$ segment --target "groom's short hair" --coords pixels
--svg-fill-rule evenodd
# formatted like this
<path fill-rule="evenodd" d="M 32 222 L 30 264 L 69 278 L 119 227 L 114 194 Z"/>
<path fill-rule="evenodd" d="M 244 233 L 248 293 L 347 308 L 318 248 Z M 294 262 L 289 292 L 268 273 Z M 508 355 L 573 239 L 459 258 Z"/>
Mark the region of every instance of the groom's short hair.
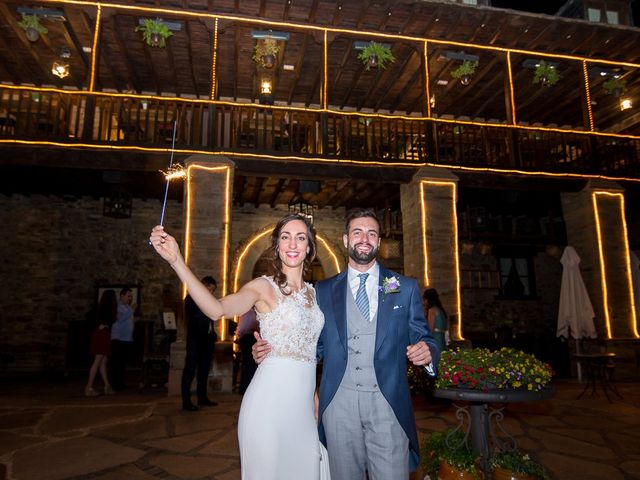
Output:
<path fill-rule="evenodd" d="M 345 221 L 345 232 L 348 236 L 351 221 L 358 218 L 363 218 L 368 217 L 374 219 L 378 225 L 378 230 L 380 230 L 380 222 L 374 210 L 369 208 L 362 208 L 358 207 L 350 210 L 347 213 Z"/>

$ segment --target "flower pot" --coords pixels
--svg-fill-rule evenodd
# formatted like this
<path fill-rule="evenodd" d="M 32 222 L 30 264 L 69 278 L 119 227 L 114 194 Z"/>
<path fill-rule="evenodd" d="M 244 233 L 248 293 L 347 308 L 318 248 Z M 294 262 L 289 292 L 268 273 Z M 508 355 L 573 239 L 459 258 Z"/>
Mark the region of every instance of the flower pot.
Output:
<path fill-rule="evenodd" d="M 476 478 L 471 472 L 461 471 L 452 466 L 449 463 L 442 461 L 438 473 L 438 480 L 476 480 Z"/>
<path fill-rule="evenodd" d="M 368 58 L 368 63 L 369 67 L 374 68 L 376 68 L 378 65 L 378 56 L 376 55 L 370 55 Z"/>
<path fill-rule="evenodd" d="M 150 43 L 152 47 L 158 47 L 160 44 L 161 38 L 159 33 L 153 32 L 155 33 L 151 33 L 150 38 Z"/>
<path fill-rule="evenodd" d="M 540 83 L 541 85 L 547 87 L 545 86 L 550 86 L 548 77 L 543 75 L 543 76 L 540 77 Z"/>
<path fill-rule="evenodd" d="M 492 479 L 495 480 L 539 480 L 535 477 L 527 474 L 514 472 L 510 470 L 504 469 L 500 467 L 495 467 L 492 472 Z"/>
<path fill-rule="evenodd" d="M 262 64 L 264 68 L 269 69 L 273 68 L 275 64 L 275 55 L 273 54 L 264 54 L 262 58 Z"/>
<path fill-rule="evenodd" d="M 25 31 L 27 39 L 32 42 L 33 42 L 37 41 L 39 37 L 39 33 L 37 29 L 32 27 L 27 27 Z"/>
<path fill-rule="evenodd" d="M 460 77 L 460 83 L 465 86 L 469 85 L 469 84 L 471 80 L 471 76 L 466 74 Z"/>

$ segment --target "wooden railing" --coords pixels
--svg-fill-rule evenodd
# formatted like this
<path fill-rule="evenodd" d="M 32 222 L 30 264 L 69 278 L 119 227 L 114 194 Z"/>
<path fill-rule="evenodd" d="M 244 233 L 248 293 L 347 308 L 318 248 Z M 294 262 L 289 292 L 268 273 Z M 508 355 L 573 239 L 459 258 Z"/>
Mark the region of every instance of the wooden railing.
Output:
<path fill-rule="evenodd" d="M 176 148 L 218 152 L 257 153 L 389 162 L 421 163 L 428 162 L 445 165 L 562 173 L 599 174 L 624 177 L 640 177 L 640 140 L 610 135 L 595 135 L 544 129 L 511 128 L 473 123 L 449 123 L 423 119 L 378 117 L 295 109 L 272 109 L 257 105 L 226 104 L 185 100 L 114 96 L 4 88 L 0 87 L 0 138 L 40 141 L 58 141 L 155 147 L 165 147 L 172 142 L 174 121 L 176 126 Z"/>

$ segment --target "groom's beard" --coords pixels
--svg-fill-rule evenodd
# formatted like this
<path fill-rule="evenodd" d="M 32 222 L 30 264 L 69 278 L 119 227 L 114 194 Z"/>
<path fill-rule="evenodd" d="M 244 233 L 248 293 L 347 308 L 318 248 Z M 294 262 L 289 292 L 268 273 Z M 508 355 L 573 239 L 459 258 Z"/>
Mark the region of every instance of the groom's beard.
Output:
<path fill-rule="evenodd" d="M 368 264 L 377 258 L 379 248 L 375 246 L 370 244 L 372 248 L 369 252 L 360 252 L 356 249 L 363 243 L 359 243 L 354 245 L 350 246 L 349 251 L 349 257 L 354 260 L 358 264 L 364 265 Z"/>

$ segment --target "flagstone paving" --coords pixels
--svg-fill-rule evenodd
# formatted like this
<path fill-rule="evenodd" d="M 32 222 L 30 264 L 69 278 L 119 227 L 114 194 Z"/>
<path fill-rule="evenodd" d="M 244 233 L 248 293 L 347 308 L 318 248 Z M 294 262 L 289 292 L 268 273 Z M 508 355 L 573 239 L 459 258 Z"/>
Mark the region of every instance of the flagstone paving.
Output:
<path fill-rule="evenodd" d="M 166 397 L 162 392 L 140 393 L 133 391 L 107 397 L 84 398 L 81 384 L 69 381 L 60 383 L 24 382 L 0 387 L 0 480 L 155 480 L 239 480 L 240 464 L 236 434 L 237 418 L 241 397 L 233 394 L 213 396 L 219 406 L 202 408 L 197 412 L 183 412 L 178 397 Z M 625 399 L 616 399 L 610 404 L 603 395 L 576 399 L 582 385 L 566 381 L 557 384 L 557 393 L 552 399 L 539 402 L 508 405 L 505 411 L 504 427 L 515 437 L 520 447 L 546 466 L 552 480 L 640 479 L 640 383 L 622 383 L 617 386 Z M 456 424 L 455 408 L 445 403 L 415 398 L 416 421 L 421 440 L 430 433 Z M 422 480 L 423 474 L 416 471 L 411 480 Z"/>

